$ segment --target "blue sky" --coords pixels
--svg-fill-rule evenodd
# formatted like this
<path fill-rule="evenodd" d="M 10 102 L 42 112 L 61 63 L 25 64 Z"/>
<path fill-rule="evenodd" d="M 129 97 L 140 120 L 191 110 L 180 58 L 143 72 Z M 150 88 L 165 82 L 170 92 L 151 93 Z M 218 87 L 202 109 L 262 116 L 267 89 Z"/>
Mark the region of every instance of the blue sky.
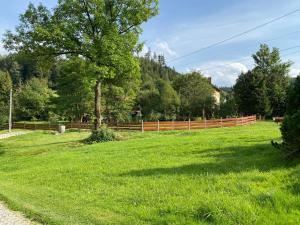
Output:
<path fill-rule="evenodd" d="M 296 9 L 300 8 L 300 4 L 299 0 L 254 0 L 250 1 L 242 0 L 220 0 L 216 1 L 206 0 L 160 0 L 160 14 L 143 25 L 144 31 L 141 40 L 145 42 L 145 51 L 150 48 L 153 51 L 164 54 L 168 60 L 171 60 L 206 46 L 219 41 L 280 16 Z M 233 85 L 240 71 L 245 71 L 253 66 L 252 61 L 249 57 L 258 50 L 260 43 L 267 43 L 272 46 L 284 49 L 298 45 L 300 45 L 300 12 L 295 14 L 222 45 L 174 62 L 168 64 L 181 72 L 186 72 L 192 70 L 202 70 L 205 75 L 213 77 L 213 82 L 219 86 L 228 86 Z M 0 13 L 0 38 L 5 30 L 14 28 L 18 23 L 18 15 L 23 12 L 30 1 L 28 0 L 11 0 L 1 4 Z M 300 72 L 300 46 L 299 48 L 282 52 L 284 60 L 292 60 L 294 63 L 290 76 L 294 76 Z M 57 0 L 30 0 L 36 4 L 40 2 L 50 7 L 54 6 Z"/>

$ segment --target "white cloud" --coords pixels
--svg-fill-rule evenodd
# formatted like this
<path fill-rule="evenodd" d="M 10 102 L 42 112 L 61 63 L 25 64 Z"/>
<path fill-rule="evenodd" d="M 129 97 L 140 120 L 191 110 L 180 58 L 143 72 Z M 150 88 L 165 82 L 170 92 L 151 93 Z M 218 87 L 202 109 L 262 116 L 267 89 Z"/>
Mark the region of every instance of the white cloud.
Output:
<path fill-rule="evenodd" d="M 290 71 L 289 75 L 292 77 L 298 77 L 296 76 L 300 75 L 300 69 L 294 68 L 293 67 Z"/>
<path fill-rule="evenodd" d="M 138 56 L 143 57 L 141 56 L 145 56 L 146 53 L 150 50 L 148 46 L 145 44 L 144 45 L 142 51 L 138 53 Z"/>
<path fill-rule="evenodd" d="M 2 43 L 0 41 L 0 55 L 4 55 L 8 53 L 7 52 L 4 48 Z"/>
<path fill-rule="evenodd" d="M 168 57 L 169 56 L 177 56 L 177 53 L 173 50 L 171 48 L 168 43 L 169 42 L 163 41 L 158 41 L 155 43 L 155 47 L 154 51 L 160 54 L 162 54 Z"/>
<path fill-rule="evenodd" d="M 208 77 L 212 77 L 212 81 L 215 85 L 220 86 L 232 86 L 235 84 L 236 80 L 242 72 L 246 72 L 250 69 L 244 64 L 240 63 L 235 63 L 225 62 L 227 61 L 221 62 L 222 61 L 218 62 L 211 62 L 207 64 L 202 65 L 200 69 L 196 69 L 201 71 L 204 75 Z M 206 70 L 202 70 L 201 69 L 202 68 L 211 68 Z"/>

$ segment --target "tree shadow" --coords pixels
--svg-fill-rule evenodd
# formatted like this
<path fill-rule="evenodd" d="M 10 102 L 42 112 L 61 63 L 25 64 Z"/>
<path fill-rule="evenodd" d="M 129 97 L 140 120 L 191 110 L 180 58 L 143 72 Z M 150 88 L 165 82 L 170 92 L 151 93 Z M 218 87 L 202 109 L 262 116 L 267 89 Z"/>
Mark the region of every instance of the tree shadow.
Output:
<path fill-rule="evenodd" d="M 7 149 L 1 142 L 0 145 L 0 157 L 4 155 Z"/>
<path fill-rule="evenodd" d="M 60 142 L 56 142 L 41 144 L 36 145 L 20 146 L 20 148 L 30 148 L 43 147 L 54 146 L 58 146 L 62 145 L 69 144 L 72 146 L 76 144 L 80 143 L 80 141 L 64 141 Z"/>
<path fill-rule="evenodd" d="M 281 153 L 272 147 L 271 144 L 259 144 L 261 145 L 245 146 L 236 146 L 223 148 L 194 151 L 185 154 L 191 154 L 195 157 L 195 161 L 203 159 L 209 159 L 210 162 L 200 163 L 202 162 L 170 167 L 151 168 L 139 170 L 135 170 L 125 173 L 119 175 L 123 176 L 134 176 L 138 177 L 149 176 L 174 175 L 186 174 L 190 175 L 213 174 L 224 174 L 245 172 L 255 170 L 263 172 L 285 168 L 294 167 L 298 162 L 289 162 L 285 161 Z"/>

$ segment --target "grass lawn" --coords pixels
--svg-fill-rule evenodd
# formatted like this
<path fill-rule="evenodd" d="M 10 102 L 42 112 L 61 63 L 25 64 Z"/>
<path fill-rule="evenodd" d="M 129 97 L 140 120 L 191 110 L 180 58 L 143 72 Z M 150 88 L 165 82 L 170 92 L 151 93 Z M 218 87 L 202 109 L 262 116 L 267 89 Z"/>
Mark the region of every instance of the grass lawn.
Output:
<path fill-rule="evenodd" d="M 78 141 L 86 137 L 89 133 L 68 133 L 60 136 L 39 132 L 32 133 L 22 136 L 0 141 L 0 197 L 8 203 L 10 207 L 24 212 L 30 217 L 47 224 L 184 224 L 247 224 L 251 225 L 284 224 L 300 224 L 300 163 L 294 162 L 287 163 L 282 157 L 270 144 L 271 139 L 279 140 L 280 134 L 278 127 L 275 123 L 262 122 L 255 125 L 233 128 L 204 130 L 188 132 L 136 133 L 125 134 L 129 138 L 125 141 L 84 146 Z"/>

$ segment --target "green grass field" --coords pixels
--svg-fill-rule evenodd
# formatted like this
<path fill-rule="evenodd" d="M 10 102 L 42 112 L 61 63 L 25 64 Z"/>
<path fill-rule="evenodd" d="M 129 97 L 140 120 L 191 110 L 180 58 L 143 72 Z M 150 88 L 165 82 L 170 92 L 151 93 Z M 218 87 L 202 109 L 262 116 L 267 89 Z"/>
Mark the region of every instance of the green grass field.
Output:
<path fill-rule="evenodd" d="M 0 141 L 0 194 L 2 199 L 8 203 L 11 208 L 25 212 L 29 217 L 46 224 L 182 224 L 247 224 L 251 225 L 284 224 L 300 224 L 300 162 L 288 162 L 269 144 L 272 139 L 279 140 L 280 136 L 278 125 L 265 122 L 249 126 L 221 129 L 216 129 L 187 132 L 135 133 L 124 134 L 127 140 L 90 146 L 82 145 L 79 141 L 86 137 L 89 133 L 68 133 L 60 136 L 39 132 Z"/>

